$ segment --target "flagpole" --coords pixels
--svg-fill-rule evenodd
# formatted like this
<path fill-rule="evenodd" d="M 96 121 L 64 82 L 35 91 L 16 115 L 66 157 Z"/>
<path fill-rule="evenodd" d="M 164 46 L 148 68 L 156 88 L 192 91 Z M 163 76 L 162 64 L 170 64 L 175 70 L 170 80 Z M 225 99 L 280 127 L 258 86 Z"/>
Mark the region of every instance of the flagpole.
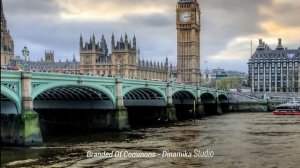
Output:
<path fill-rule="evenodd" d="M 253 47 L 252 39 L 252 35 L 251 38 L 251 55 L 250 55 L 251 57 L 253 52 L 252 45 Z"/>

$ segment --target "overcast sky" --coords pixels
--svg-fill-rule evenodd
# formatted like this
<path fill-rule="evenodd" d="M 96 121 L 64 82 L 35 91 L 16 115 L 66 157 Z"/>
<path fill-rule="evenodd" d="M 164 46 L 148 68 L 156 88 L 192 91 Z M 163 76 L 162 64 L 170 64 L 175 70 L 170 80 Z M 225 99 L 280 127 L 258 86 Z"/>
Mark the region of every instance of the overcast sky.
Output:
<path fill-rule="evenodd" d="M 146 59 L 159 61 L 164 60 L 166 56 L 176 65 L 176 54 L 177 50 L 176 41 L 176 15 L 175 11 L 177 0 L 57 0 L 3 0 L 4 10 L 10 32 L 14 40 L 15 46 L 15 55 L 21 55 L 22 48 L 26 45 L 30 51 L 30 60 L 37 60 L 44 56 L 45 50 L 55 50 L 56 61 L 61 60 L 71 59 L 74 54 L 79 60 L 79 38 L 82 33 L 83 39 L 87 41 L 91 35 L 95 34 L 97 41 L 100 41 L 102 34 L 105 36 L 110 49 L 110 39 L 113 31 L 117 39 L 126 32 L 131 39 L 135 33 L 141 52 L 141 57 Z M 247 60 L 249 59 L 251 51 L 251 36 L 253 40 L 253 48 L 255 49 L 258 43 L 258 39 L 262 38 L 273 48 L 276 46 L 278 37 L 282 38 L 284 46 L 290 48 L 298 48 L 300 45 L 300 1 L 296 0 L 199 0 L 201 11 L 201 69 L 208 68 L 210 69 L 220 67 L 229 70 L 234 70 L 247 71 Z"/>

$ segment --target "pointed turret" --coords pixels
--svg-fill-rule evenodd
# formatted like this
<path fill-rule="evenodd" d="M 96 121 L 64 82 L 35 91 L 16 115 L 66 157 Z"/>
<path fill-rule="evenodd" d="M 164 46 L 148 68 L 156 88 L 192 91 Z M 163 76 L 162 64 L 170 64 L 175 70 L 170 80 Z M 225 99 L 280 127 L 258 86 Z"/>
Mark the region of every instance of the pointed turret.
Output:
<path fill-rule="evenodd" d="M 136 38 L 134 34 L 133 41 L 133 49 L 136 49 Z"/>
<path fill-rule="evenodd" d="M 95 44 L 95 37 L 93 33 L 92 39 Z"/>
<path fill-rule="evenodd" d="M 3 9 L 2 0 L 0 0 L 1 10 L 1 15 L 4 15 Z"/>
<path fill-rule="evenodd" d="M 94 34 L 93 33 L 92 40 L 92 44 L 91 42 L 92 46 L 92 50 L 95 50 L 96 48 L 96 42 Z"/>
<path fill-rule="evenodd" d="M 123 41 L 124 43 L 123 38 L 121 34 L 120 42 L 123 43 Z"/>
<path fill-rule="evenodd" d="M 165 64 L 165 68 L 168 69 L 168 63 L 169 65 L 168 61 L 168 57 L 166 57 Z"/>
<path fill-rule="evenodd" d="M 126 32 L 125 35 L 125 42 L 128 42 L 128 37 Z"/>
<path fill-rule="evenodd" d="M 111 41 L 111 50 L 114 50 L 115 48 L 115 41 L 114 34 L 112 32 Z"/>
<path fill-rule="evenodd" d="M 102 48 L 106 46 L 106 41 L 103 34 L 102 34 L 100 46 L 100 48 Z"/>
<path fill-rule="evenodd" d="M 92 39 L 90 35 L 90 44 L 92 44 Z"/>
<path fill-rule="evenodd" d="M 75 54 L 73 54 L 73 58 L 72 62 L 76 62 Z"/>
<path fill-rule="evenodd" d="M 102 33 L 101 42 L 105 41 L 104 35 Z"/>
<path fill-rule="evenodd" d="M 83 43 L 82 34 L 80 34 L 80 51 L 83 47 Z"/>
<path fill-rule="evenodd" d="M 7 29 L 6 21 L 3 8 L 2 0 L 0 0 L 1 4 L 1 32 L 8 32 Z M 2 34 L 1 35 L 2 37 Z"/>

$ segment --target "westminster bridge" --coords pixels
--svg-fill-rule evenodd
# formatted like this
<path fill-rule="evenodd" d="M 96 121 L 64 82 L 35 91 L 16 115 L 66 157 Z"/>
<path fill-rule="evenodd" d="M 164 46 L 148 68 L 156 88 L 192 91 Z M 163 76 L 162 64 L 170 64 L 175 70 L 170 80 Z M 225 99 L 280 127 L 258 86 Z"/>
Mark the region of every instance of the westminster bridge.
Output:
<path fill-rule="evenodd" d="M 131 124 L 139 122 L 143 123 L 148 120 L 169 121 L 175 121 L 179 119 L 187 119 L 193 117 L 200 117 L 203 115 L 220 114 L 228 109 L 228 93 L 224 91 L 208 88 L 174 83 L 132 79 L 123 79 L 119 78 L 65 74 L 16 71 L 7 71 L 1 70 L 1 143 L 17 145 L 32 145 L 37 144 L 43 141 L 43 136 L 56 125 L 61 129 L 65 127 L 67 121 L 71 127 L 79 126 L 90 128 L 103 128 L 121 130 L 130 128 Z"/>

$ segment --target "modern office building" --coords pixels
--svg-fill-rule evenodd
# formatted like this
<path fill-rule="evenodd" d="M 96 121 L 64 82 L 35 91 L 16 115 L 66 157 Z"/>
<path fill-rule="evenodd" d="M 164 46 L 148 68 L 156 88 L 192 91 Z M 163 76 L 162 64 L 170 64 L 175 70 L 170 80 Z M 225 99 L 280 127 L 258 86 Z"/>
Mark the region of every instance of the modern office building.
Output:
<path fill-rule="evenodd" d="M 249 78 L 248 82 L 251 88 L 252 92 L 299 92 L 299 87 L 300 85 L 299 78 L 300 47 L 297 49 L 290 49 L 283 47 L 281 40 L 282 39 L 278 39 L 278 44 L 276 49 L 272 50 L 266 43 L 259 39 L 259 44 L 254 53 L 249 60 L 248 64 Z"/>

